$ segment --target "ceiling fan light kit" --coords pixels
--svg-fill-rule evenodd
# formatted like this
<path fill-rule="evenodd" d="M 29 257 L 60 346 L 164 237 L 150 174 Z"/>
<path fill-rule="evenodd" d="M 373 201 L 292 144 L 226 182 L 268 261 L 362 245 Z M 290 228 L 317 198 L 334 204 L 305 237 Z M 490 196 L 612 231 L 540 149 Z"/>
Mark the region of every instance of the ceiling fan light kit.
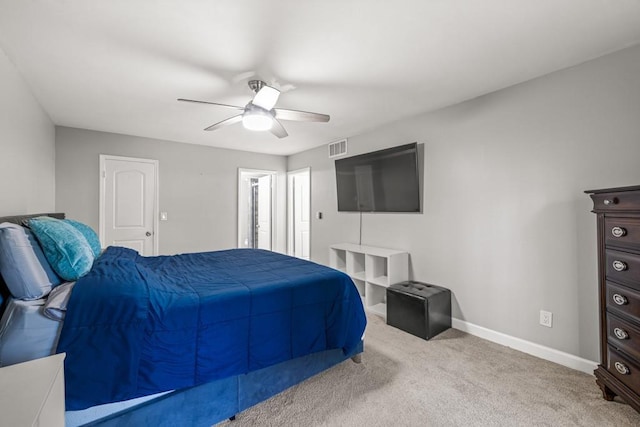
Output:
<path fill-rule="evenodd" d="M 281 91 L 266 85 L 266 83 L 260 80 L 251 80 L 248 83 L 250 89 L 255 92 L 254 98 L 244 107 L 230 105 L 211 102 L 179 98 L 178 101 L 215 105 L 238 110 L 243 110 L 243 113 L 229 118 L 205 128 L 206 131 L 210 131 L 242 121 L 244 128 L 256 131 L 264 131 L 268 130 L 273 134 L 279 138 L 283 138 L 289 135 L 282 125 L 279 120 L 301 121 L 312 122 L 328 122 L 331 116 L 323 114 L 295 110 L 279 109 L 274 108 Z"/>
<path fill-rule="evenodd" d="M 261 111 L 257 109 L 253 109 L 255 110 L 245 112 L 242 118 L 243 128 L 254 131 L 263 131 L 270 130 L 273 125 L 273 117 L 266 111 Z"/>

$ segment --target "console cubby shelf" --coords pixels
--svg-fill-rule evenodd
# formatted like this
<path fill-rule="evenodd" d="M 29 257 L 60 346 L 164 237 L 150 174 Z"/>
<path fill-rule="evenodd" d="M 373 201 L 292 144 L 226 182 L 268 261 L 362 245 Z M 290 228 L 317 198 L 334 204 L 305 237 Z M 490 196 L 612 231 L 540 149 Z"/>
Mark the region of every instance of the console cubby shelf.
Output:
<path fill-rule="evenodd" d="M 365 308 L 371 312 L 386 317 L 386 288 L 390 285 L 408 280 L 409 276 L 408 264 L 409 254 L 404 251 L 346 243 L 330 245 L 330 266 L 346 273 L 351 277 L 363 300 Z"/>

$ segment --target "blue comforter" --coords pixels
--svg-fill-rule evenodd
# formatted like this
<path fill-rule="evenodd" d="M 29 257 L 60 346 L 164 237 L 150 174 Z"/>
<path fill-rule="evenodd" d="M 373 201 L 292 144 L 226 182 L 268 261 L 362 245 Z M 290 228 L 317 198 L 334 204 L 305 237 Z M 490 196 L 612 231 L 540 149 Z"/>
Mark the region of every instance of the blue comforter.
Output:
<path fill-rule="evenodd" d="M 76 410 L 99 404 L 123 400 L 168 390 L 185 388 L 217 379 L 244 373 L 308 354 L 330 349 L 341 349 L 349 356 L 361 339 L 367 322 L 358 293 L 350 278 L 341 272 L 313 263 L 267 251 L 246 249 L 156 257 L 141 257 L 133 250 L 110 246 L 96 261 L 90 273 L 77 282 L 70 298 L 57 352 L 66 352 L 65 369 L 67 410 Z"/>

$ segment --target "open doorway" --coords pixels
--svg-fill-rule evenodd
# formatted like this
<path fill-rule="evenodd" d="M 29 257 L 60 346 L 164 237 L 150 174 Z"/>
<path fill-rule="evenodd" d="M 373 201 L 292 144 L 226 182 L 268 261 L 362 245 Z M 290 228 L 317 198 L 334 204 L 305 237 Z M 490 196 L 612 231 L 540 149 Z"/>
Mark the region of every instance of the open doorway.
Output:
<path fill-rule="evenodd" d="M 246 169 L 239 169 L 238 180 L 238 247 L 272 250 L 273 232 L 273 222 L 274 212 L 273 205 L 276 171 L 269 171 Z"/>
<path fill-rule="evenodd" d="M 305 168 L 294 171 L 288 172 L 288 198 L 288 254 L 300 258 L 308 260 L 310 257 L 310 206 L 311 202 L 310 197 L 310 168 Z"/>

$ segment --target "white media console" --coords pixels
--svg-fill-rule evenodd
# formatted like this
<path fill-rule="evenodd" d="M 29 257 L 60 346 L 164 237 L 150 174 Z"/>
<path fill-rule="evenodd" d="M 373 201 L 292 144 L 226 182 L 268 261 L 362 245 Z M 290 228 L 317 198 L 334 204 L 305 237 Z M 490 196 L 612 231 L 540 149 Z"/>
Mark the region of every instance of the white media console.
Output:
<path fill-rule="evenodd" d="M 330 267 L 344 272 L 351 277 L 359 292 L 364 302 L 365 309 L 386 318 L 386 288 L 393 284 L 409 280 L 408 252 L 390 249 L 346 243 L 330 245 Z"/>

